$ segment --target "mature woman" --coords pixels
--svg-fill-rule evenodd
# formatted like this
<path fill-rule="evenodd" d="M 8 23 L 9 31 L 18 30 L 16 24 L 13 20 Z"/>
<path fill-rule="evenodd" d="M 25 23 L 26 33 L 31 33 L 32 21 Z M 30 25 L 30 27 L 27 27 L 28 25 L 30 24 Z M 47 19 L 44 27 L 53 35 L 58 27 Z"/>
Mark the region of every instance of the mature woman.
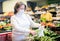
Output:
<path fill-rule="evenodd" d="M 33 30 L 30 30 L 30 27 L 40 27 L 40 24 L 33 22 L 30 16 L 26 14 L 24 14 L 24 9 L 25 11 L 26 7 L 22 2 L 18 2 L 18 4 L 17 2 L 14 8 L 14 13 L 15 15 L 11 17 L 11 23 L 13 27 L 12 34 L 12 41 L 24 41 L 25 39 L 29 34 L 30 32 L 33 36 L 34 35 L 37 33 Z"/>

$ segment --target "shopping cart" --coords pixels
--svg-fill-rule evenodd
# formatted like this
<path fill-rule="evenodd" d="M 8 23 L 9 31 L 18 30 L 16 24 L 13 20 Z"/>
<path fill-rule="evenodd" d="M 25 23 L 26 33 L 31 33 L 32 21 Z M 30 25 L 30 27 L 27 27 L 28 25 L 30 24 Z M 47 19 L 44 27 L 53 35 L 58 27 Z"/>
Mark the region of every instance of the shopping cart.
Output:
<path fill-rule="evenodd" d="M 6 33 L 0 33 L 0 41 L 6 41 Z"/>

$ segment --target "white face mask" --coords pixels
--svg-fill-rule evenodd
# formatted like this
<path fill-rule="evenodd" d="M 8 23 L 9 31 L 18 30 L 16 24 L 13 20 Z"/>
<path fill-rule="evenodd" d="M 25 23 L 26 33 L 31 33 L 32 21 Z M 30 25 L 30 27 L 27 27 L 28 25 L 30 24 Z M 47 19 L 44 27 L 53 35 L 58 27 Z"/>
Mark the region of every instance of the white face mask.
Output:
<path fill-rule="evenodd" d="M 24 10 L 19 10 L 17 14 L 17 15 L 21 15 L 24 14 Z"/>
<path fill-rule="evenodd" d="M 32 11 L 28 11 L 30 12 L 27 12 L 27 14 L 32 14 Z"/>
<path fill-rule="evenodd" d="M 24 13 L 24 10 L 19 10 L 19 13 Z"/>
<path fill-rule="evenodd" d="M 24 14 L 24 10 L 19 10 L 17 13 L 18 18 L 19 17 Z"/>
<path fill-rule="evenodd" d="M 46 12 L 44 11 L 41 13 L 46 14 Z"/>
<path fill-rule="evenodd" d="M 28 14 L 31 14 L 33 12 L 29 11 Z"/>

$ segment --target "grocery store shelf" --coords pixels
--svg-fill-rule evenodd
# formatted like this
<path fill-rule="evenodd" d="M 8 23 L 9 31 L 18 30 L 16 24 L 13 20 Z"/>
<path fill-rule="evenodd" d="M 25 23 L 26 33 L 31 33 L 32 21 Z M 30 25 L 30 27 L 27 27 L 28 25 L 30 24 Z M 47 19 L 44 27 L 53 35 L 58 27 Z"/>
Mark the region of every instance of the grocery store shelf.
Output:
<path fill-rule="evenodd" d="M 60 17 L 53 17 L 53 20 L 58 20 L 56 21 L 60 20 Z"/>

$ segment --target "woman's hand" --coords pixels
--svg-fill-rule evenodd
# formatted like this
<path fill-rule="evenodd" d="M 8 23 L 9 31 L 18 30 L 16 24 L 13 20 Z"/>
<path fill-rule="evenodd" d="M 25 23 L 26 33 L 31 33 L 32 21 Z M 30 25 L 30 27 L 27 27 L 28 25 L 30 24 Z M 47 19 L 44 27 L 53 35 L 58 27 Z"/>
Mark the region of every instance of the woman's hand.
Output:
<path fill-rule="evenodd" d="M 30 32 L 32 35 L 36 35 L 36 32 L 34 30 L 30 30 Z"/>
<path fill-rule="evenodd" d="M 46 23 L 45 22 L 41 22 L 41 25 L 46 26 Z"/>

